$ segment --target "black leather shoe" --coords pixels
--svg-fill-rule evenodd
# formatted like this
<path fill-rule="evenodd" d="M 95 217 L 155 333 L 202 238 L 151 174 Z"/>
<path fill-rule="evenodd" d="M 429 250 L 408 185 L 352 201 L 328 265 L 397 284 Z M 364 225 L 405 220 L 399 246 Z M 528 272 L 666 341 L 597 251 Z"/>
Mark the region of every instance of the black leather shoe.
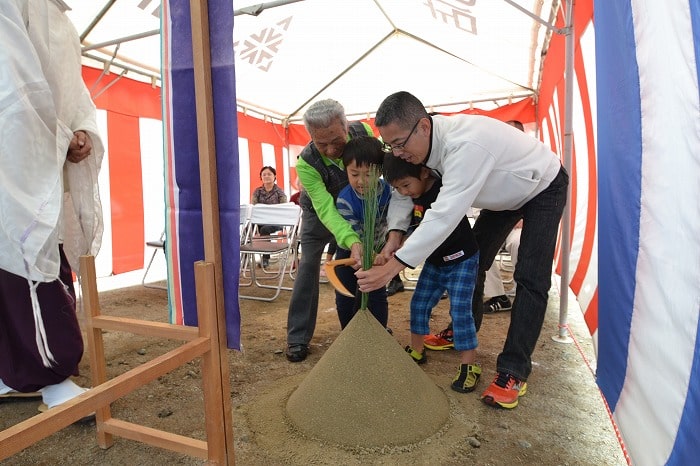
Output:
<path fill-rule="evenodd" d="M 391 296 L 397 293 L 398 292 L 403 292 L 405 288 L 403 283 L 399 277 L 399 279 L 395 278 L 391 280 L 387 286 L 387 296 Z"/>
<path fill-rule="evenodd" d="M 308 346 L 304 345 L 289 345 L 285 353 L 287 359 L 291 362 L 301 362 L 305 360 L 308 355 Z"/>

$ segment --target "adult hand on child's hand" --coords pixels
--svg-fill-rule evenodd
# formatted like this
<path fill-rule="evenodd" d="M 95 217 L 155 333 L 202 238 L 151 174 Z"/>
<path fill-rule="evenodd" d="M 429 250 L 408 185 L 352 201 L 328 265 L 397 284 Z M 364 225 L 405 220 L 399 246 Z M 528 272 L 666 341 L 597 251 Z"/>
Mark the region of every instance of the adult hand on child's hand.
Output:
<path fill-rule="evenodd" d="M 404 269 L 404 265 L 394 258 L 391 258 L 385 265 L 379 266 L 374 266 L 367 270 L 359 270 L 354 274 L 357 278 L 358 289 L 362 292 L 370 292 L 383 287 L 397 274 Z"/>

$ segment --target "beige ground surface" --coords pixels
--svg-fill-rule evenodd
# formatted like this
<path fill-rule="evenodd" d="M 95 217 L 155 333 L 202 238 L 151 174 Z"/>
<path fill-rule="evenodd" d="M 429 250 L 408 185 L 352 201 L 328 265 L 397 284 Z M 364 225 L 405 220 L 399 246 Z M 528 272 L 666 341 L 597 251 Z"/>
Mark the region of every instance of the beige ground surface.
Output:
<path fill-rule="evenodd" d="M 399 445 L 342 445 L 304 433 L 289 418 L 285 403 L 340 335 L 330 285 L 322 285 L 318 322 L 309 358 L 304 363 L 290 364 L 283 355 L 289 292 L 284 292 L 273 304 L 247 300 L 241 301 L 243 352 L 230 351 L 228 355 L 232 395 L 236 463 L 242 465 L 371 464 L 394 465 L 515 465 L 626 465 L 612 426 L 586 360 L 593 361 L 593 349 L 580 315 L 571 312 L 571 330 L 579 344 L 559 344 L 550 338 L 557 333 L 558 298 L 553 292 L 544 328 L 533 357 L 534 367 L 529 383 L 529 392 L 514 411 L 496 410 L 481 403 L 477 396 L 493 377 L 496 357 L 503 344 L 510 313 L 486 315 L 480 335 L 480 359 L 485 373 L 475 394 L 459 394 L 448 388 L 459 361 L 455 351 L 431 352 L 429 363 L 420 367 L 449 402 L 448 421 L 435 431 L 419 436 L 423 439 Z M 200 363 L 195 360 L 112 404 L 113 416 L 204 440 Z M 113 447 L 103 451 L 96 445 L 94 425 L 72 425 L 4 461 L 1 465 L 119 465 L 202 464 L 201 460 L 117 438 Z M 115 376 L 171 349 L 178 343 L 119 333 L 105 333 L 109 376 Z M 103 313 L 166 321 L 167 307 L 165 292 L 139 286 L 100 293 Z M 408 401 L 397 425 L 372 416 L 359 419 L 352 413 L 330 410 L 352 430 L 371 434 L 379 429 L 405 429 L 408 422 L 419 432 L 434 420 Z M 395 383 L 368 374 L 359 380 L 347 383 L 346 391 L 357 399 L 381 400 L 389 389 L 405 399 L 406 382 Z M 408 344 L 410 290 L 390 297 L 390 320 L 397 346 Z M 341 357 L 333 357 L 339 371 L 353 367 L 353 361 L 384 358 L 389 351 L 376 351 L 375 345 L 359 339 L 354 349 L 346 341 Z M 39 401 L 0 402 L 0 430 L 35 415 Z M 443 300 L 434 312 L 433 328 L 438 331 L 448 323 L 448 303 Z M 90 386 L 89 369 L 85 357 L 77 383 Z M 314 386 L 324 384 L 338 391 L 337 382 L 324 375 L 313 380 Z M 376 416 L 386 416 L 385 403 L 376 404 Z M 335 429 L 344 424 L 334 419 Z"/>

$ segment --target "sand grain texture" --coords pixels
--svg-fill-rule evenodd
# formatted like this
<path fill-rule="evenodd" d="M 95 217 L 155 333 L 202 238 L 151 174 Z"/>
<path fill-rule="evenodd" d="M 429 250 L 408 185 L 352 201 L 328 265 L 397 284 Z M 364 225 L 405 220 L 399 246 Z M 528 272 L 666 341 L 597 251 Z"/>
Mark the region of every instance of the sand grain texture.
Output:
<path fill-rule="evenodd" d="M 403 445 L 420 441 L 437 432 L 449 418 L 449 403 L 444 393 L 408 355 L 367 310 L 358 312 L 292 394 L 286 404 L 287 414 L 296 428 L 308 436 L 321 439 L 341 445 L 370 447 Z"/>

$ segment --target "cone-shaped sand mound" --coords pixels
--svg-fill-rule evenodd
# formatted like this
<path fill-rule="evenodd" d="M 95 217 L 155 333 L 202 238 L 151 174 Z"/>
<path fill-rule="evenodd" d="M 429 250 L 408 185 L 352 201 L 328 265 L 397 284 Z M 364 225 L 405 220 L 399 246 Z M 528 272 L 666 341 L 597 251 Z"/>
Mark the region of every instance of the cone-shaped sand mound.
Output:
<path fill-rule="evenodd" d="M 287 403 L 287 413 L 292 423 L 304 434 L 341 445 L 370 447 L 389 445 L 402 445 L 418 442 L 436 433 L 447 421 L 449 414 L 449 403 L 445 394 L 402 349 L 395 340 L 367 310 L 359 311 L 293 393 Z"/>

